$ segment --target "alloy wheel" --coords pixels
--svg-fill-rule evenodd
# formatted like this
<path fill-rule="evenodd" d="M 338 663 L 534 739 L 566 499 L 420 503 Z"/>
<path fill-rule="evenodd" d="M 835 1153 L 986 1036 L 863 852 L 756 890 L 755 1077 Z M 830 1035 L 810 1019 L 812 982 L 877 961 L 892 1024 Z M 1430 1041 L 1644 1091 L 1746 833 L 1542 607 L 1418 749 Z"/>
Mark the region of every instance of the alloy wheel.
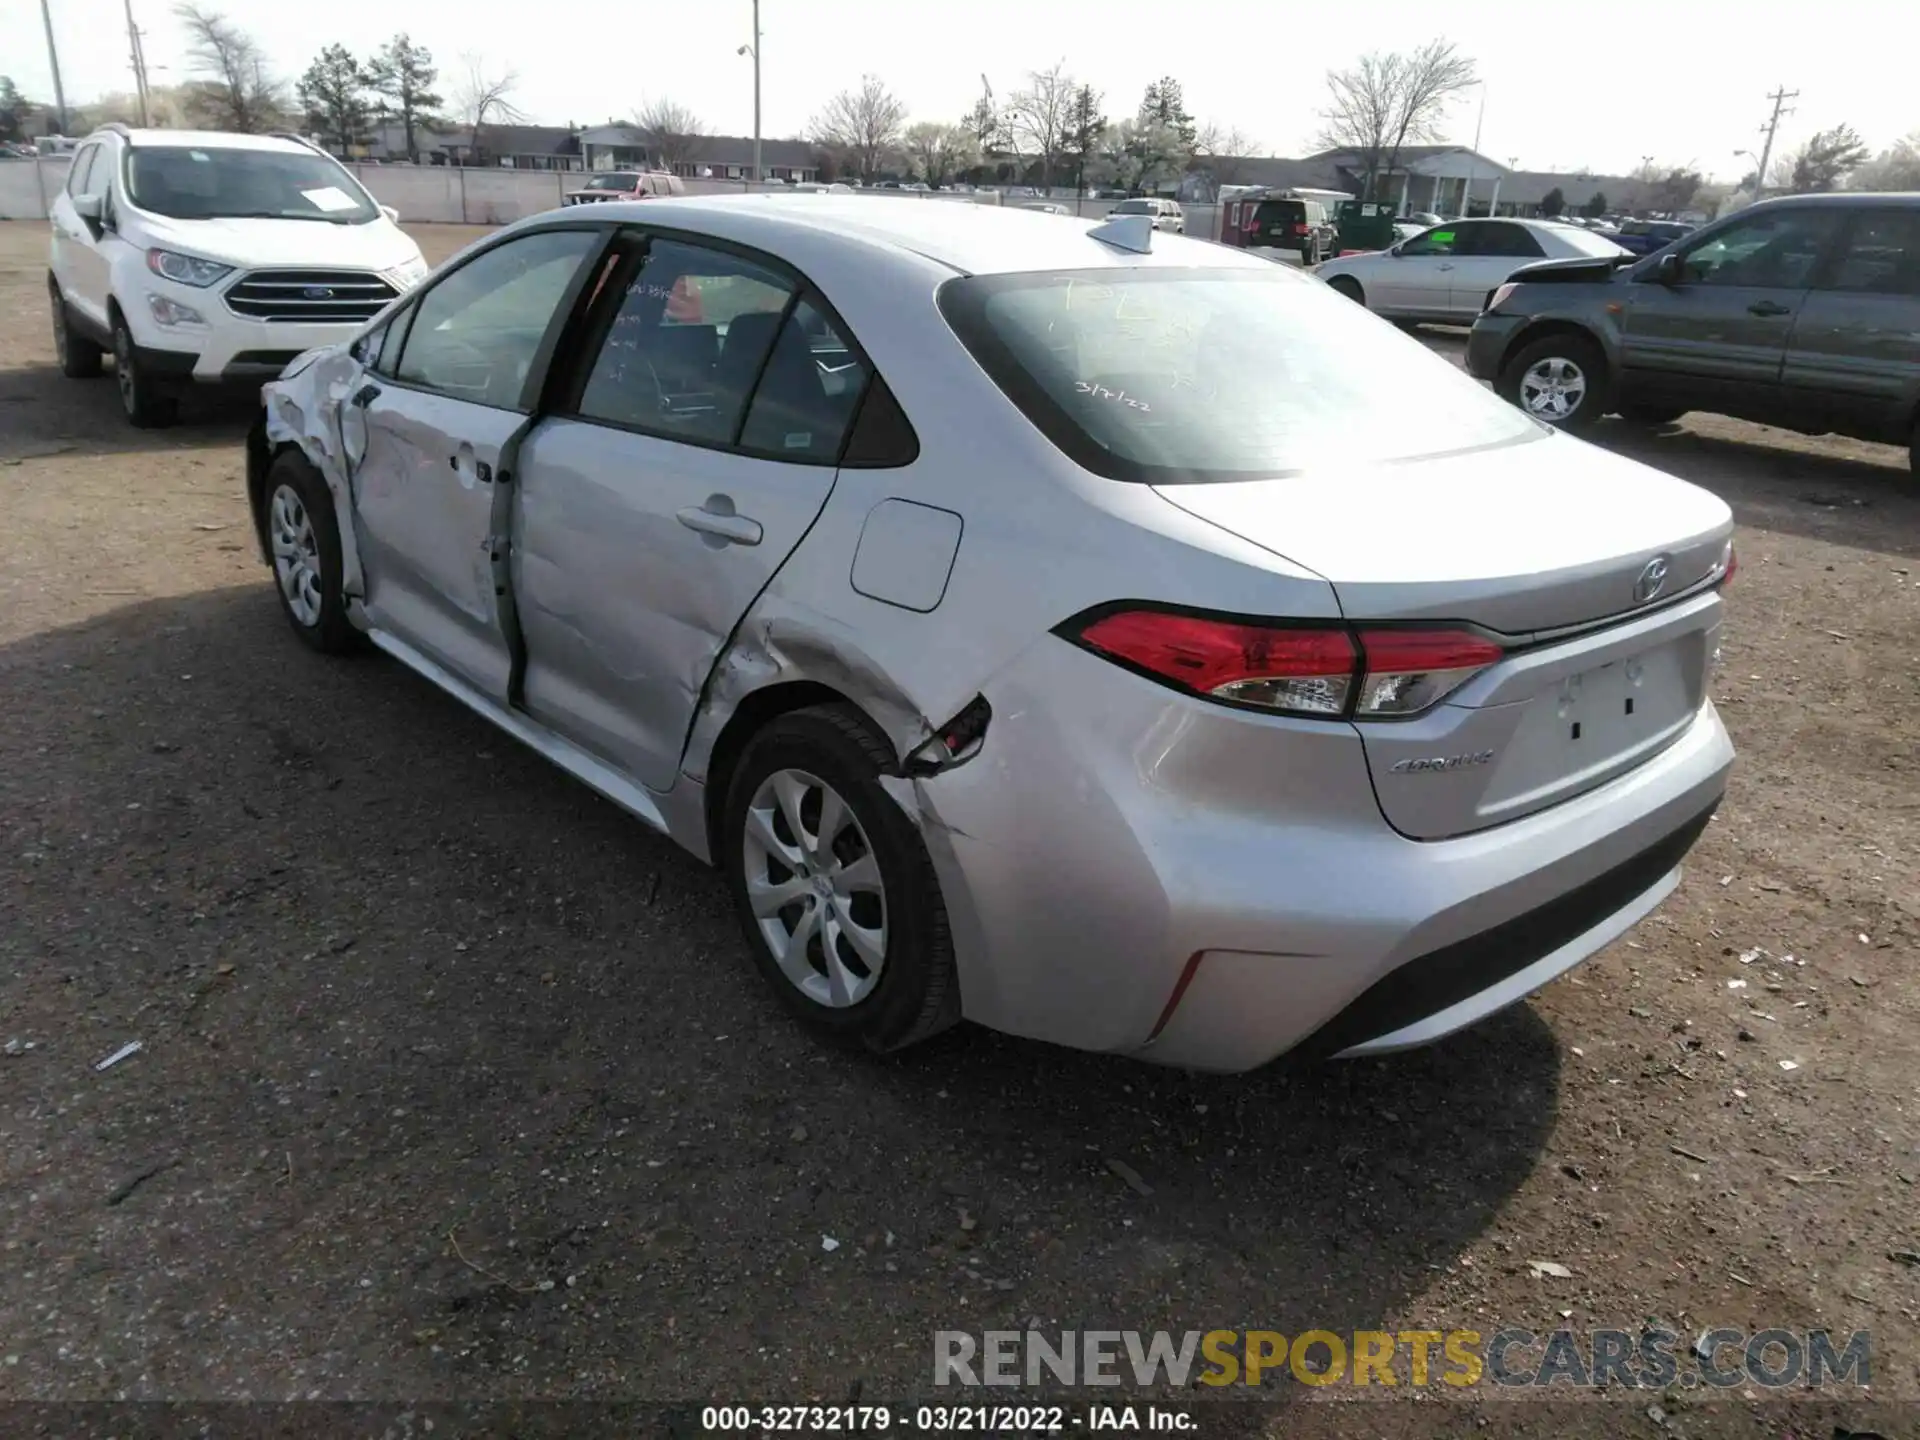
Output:
<path fill-rule="evenodd" d="M 316 536 L 304 503 L 292 487 L 283 483 L 274 491 L 269 508 L 269 535 L 276 577 L 289 610 L 298 623 L 309 628 L 318 625 L 322 614 L 321 563 Z"/>
<path fill-rule="evenodd" d="M 773 772 L 758 786 L 746 812 L 743 845 L 745 887 L 759 934 L 785 978 L 806 997 L 827 1008 L 844 1009 L 862 1002 L 879 983 L 886 960 L 888 933 L 884 886 L 879 862 L 865 828 L 842 796 L 828 783 L 805 771 L 789 768 Z"/>
<path fill-rule="evenodd" d="M 1551 422 L 1564 421 L 1578 411 L 1586 397 L 1588 386 L 1587 377 L 1579 365 L 1565 357 L 1547 356 L 1530 366 L 1522 377 L 1520 392 L 1523 408 L 1536 418 Z"/>

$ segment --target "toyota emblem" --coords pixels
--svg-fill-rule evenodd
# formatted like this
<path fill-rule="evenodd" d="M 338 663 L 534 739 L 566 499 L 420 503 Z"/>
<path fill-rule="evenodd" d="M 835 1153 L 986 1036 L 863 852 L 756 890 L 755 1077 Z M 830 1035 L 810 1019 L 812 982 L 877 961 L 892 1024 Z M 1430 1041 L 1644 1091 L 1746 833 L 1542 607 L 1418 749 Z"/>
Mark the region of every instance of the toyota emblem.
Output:
<path fill-rule="evenodd" d="M 1633 587 L 1633 598 L 1636 604 L 1645 604 L 1656 598 L 1663 589 L 1669 572 L 1670 556 L 1660 555 L 1651 560 L 1643 567 Z"/>

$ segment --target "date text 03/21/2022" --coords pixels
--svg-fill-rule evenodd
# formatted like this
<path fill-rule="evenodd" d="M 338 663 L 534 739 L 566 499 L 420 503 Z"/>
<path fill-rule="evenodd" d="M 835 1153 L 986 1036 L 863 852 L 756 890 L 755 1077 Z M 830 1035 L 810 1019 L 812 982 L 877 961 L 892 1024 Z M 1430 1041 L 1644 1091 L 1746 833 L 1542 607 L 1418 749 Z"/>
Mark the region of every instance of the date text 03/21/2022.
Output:
<path fill-rule="evenodd" d="M 703 1408 L 700 1427 L 707 1433 L 737 1432 L 758 1434 L 771 1432 L 1024 1434 L 1061 1433 L 1071 1428 L 1092 1431 L 1139 1431 L 1184 1432 L 1195 1429 L 1194 1417 L 1186 1412 L 1152 1406 L 1124 1404 L 1077 1406 L 1047 1405 L 956 1405 L 900 1407 L 852 1405 L 834 1406 L 716 1406 Z"/>

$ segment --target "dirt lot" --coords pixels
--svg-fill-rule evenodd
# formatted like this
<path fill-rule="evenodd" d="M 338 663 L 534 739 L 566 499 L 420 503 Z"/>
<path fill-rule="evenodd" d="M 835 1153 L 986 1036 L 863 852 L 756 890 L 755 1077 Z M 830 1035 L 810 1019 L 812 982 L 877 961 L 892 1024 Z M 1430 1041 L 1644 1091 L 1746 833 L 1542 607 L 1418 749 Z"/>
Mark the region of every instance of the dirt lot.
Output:
<path fill-rule="evenodd" d="M 293 643 L 249 545 L 240 480 L 243 413 L 201 408 L 170 432 L 126 428 L 109 381 L 67 382 L 52 365 L 41 225 L 0 224 L 0 1398 L 872 1398 L 925 1392 L 935 1330 L 1000 1328 L 1551 1329 L 1557 1326 L 1871 1330 L 1875 1396 L 1920 1398 L 1920 976 L 1920 506 L 1900 453 L 1698 417 L 1657 436 L 1610 430 L 1597 438 L 1716 490 L 1738 511 L 1741 555 L 1717 697 L 1743 755 L 1730 798 L 1659 916 L 1534 1001 L 1436 1049 L 1396 1059 L 1212 1080 L 963 1031 L 890 1063 L 826 1051 L 790 1026 L 749 968 L 715 877 L 388 661 L 328 662 Z M 1731 1412 L 1646 1394 L 1584 1409 L 1580 1433 L 1781 1433 L 1779 1404 L 1734 1392 Z M 1369 1434 L 1545 1423 L 1543 1407 L 1483 1391 L 1447 1406 L 1368 1405 Z M 1850 1403 L 1819 1410 L 1820 1435 L 1865 1413 Z M 1886 1433 L 1915 1433 L 1919 1407 L 1880 1414 Z M 435 259 L 475 232 L 423 230 Z M 104 1073 L 94 1063 L 134 1039 L 145 1049 Z"/>

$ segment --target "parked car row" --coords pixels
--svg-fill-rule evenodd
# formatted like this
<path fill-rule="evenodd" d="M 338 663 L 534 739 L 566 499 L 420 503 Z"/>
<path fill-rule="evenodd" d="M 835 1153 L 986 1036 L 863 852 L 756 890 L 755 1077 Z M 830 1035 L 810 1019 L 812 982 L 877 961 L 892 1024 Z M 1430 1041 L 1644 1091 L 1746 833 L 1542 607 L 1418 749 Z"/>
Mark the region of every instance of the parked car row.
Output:
<path fill-rule="evenodd" d="M 1341 257 L 1321 265 L 1316 273 L 1340 293 L 1389 319 L 1417 323 L 1470 323 L 1512 273 L 1530 260 L 1626 258 L 1626 252 L 1606 238 L 1573 226 L 1531 219 L 1467 219 L 1440 224 L 1378 252 Z"/>

